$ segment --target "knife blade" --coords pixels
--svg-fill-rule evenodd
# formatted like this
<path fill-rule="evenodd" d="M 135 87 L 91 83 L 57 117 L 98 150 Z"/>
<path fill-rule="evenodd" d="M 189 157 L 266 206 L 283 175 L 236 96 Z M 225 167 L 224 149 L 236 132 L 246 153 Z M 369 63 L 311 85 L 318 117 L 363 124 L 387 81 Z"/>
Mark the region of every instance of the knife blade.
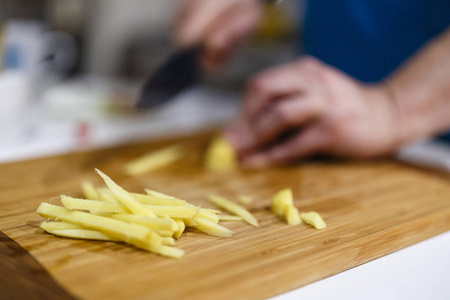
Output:
<path fill-rule="evenodd" d="M 144 83 L 136 108 L 144 110 L 154 108 L 173 99 L 177 94 L 198 82 L 200 75 L 200 67 L 198 63 L 198 59 L 201 47 L 197 46 L 177 51 L 171 55 L 169 57 Z"/>

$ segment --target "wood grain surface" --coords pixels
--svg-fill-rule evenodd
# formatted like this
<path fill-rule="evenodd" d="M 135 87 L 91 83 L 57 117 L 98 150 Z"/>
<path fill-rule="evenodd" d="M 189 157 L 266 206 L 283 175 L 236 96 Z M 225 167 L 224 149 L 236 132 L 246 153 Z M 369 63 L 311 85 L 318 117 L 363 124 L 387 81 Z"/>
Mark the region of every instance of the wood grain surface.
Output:
<path fill-rule="evenodd" d="M 84 152 L 36 160 L 0 165 L 0 230 L 27 250 L 68 293 L 83 299 L 248 299 L 262 299 L 294 289 L 375 259 L 450 229 L 450 182 L 447 177 L 387 161 L 350 162 L 346 161 L 312 161 L 299 163 L 294 166 L 258 171 L 242 171 L 230 173 L 211 173 L 201 168 L 201 155 L 210 136 L 206 134 L 182 139 L 190 151 L 177 164 L 138 178 L 128 177 L 121 172 L 124 163 L 150 150 L 173 143 L 171 140 L 131 145 L 90 152 Z M 86 179 L 101 185 L 101 180 L 94 172 L 94 168 L 100 169 L 130 191 L 141 192 L 147 187 L 171 194 L 204 207 L 214 207 L 206 202 L 206 194 L 213 192 L 236 200 L 238 195 L 250 195 L 256 200 L 247 207 L 260 221 L 258 229 L 241 222 L 228 222 L 223 224 L 236 232 L 232 238 L 216 238 L 189 229 L 176 244 L 187 252 L 181 260 L 168 259 L 119 243 L 65 239 L 46 234 L 38 226 L 43 219 L 34 212 L 42 201 L 58 203 L 57 195 L 64 194 L 81 197 L 81 182 Z M 317 210 L 329 225 L 327 229 L 319 231 L 304 225 L 288 226 L 269 211 L 270 197 L 278 190 L 287 187 L 293 188 L 296 205 L 300 211 Z M 42 272 L 22 272 L 29 282 L 42 281 Z M 18 259 L 23 254 L 0 253 L 2 260 L 5 254 Z M 11 276 L 19 276 L 14 271 Z"/>

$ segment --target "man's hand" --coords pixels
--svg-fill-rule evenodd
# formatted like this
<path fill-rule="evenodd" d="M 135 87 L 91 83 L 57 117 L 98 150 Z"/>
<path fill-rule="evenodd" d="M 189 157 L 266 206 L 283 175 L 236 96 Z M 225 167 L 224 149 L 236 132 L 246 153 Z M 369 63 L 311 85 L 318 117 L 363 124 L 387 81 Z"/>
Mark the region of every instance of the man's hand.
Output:
<path fill-rule="evenodd" d="M 244 98 L 243 119 L 227 129 L 227 136 L 242 158 L 242 165 L 249 167 L 260 167 L 278 164 L 315 153 L 320 153 L 351 157 L 366 157 L 386 154 L 394 150 L 398 145 L 401 128 L 397 106 L 386 87 L 382 86 L 368 86 L 354 80 L 343 73 L 313 58 L 306 57 L 287 65 L 275 68 L 258 76 L 249 83 Z"/>
<path fill-rule="evenodd" d="M 176 44 L 180 47 L 187 47 L 199 44 L 203 45 L 203 52 L 201 58 L 201 63 L 204 68 L 208 70 L 215 69 L 222 65 L 229 56 L 234 48 L 249 35 L 250 35 L 257 25 L 261 17 L 262 9 L 260 0 L 228 0 L 224 1 L 214 0 L 186 0 L 181 6 L 176 22 L 174 32 Z"/>

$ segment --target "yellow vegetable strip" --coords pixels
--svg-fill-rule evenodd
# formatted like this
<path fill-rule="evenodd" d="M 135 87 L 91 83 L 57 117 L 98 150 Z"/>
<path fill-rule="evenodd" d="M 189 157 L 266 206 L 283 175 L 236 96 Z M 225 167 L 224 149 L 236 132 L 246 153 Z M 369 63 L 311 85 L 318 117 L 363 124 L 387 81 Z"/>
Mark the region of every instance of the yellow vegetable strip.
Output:
<path fill-rule="evenodd" d="M 285 205 L 284 208 L 284 214 L 286 218 L 287 223 L 290 225 L 296 225 L 301 223 L 301 219 L 297 208 L 292 205 Z"/>
<path fill-rule="evenodd" d="M 117 200 L 129 209 L 132 213 L 139 215 L 144 215 L 155 216 L 155 214 L 150 211 L 149 208 L 137 200 L 129 193 L 121 187 L 115 183 L 112 179 L 98 169 L 95 169 L 99 175 L 103 178 L 104 181 L 111 191 L 115 196 L 116 200 Z"/>
<path fill-rule="evenodd" d="M 235 203 L 234 203 L 223 197 L 215 195 L 209 195 L 207 200 L 219 207 L 224 209 L 231 213 L 241 217 L 246 222 L 254 226 L 258 227 L 258 223 L 257 220 L 251 213 L 241 206 Z"/>
<path fill-rule="evenodd" d="M 199 213 L 200 212 L 200 208 L 193 206 L 166 206 L 146 205 L 152 212 L 158 216 L 165 216 L 173 218 L 192 218 L 196 217 Z"/>
<path fill-rule="evenodd" d="M 161 237 L 162 244 L 165 245 L 171 246 L 175 246 L 175 242 L 174 238 L 170 237 Z"/>
<path fill-rule="evenodd" d="M 124 168 L 124 172 L 129 175 L 135 176 L 138 175 L 155 170 L 170 164 L 180 159 L 184 154 L 183 148 L 179 145 L 173 145 L 175 146 L 166 147 L 149 153 L 126 164 Z"/>
<path fill-rule="evenodd" d="M 97 200 L 101 197 L 100 196 L 92 183 L 88 181 L 84 181 L 82 184 L 82 188 L 84 195 L 87 199 L 96 200 Z"/>
<path fill-rule="evenodd" d="M 203 218 L 197 217 L 199 218 L 195 218 L 195 225 L 191 226 L 197 229 L 210 235 L 221 237 L 230 237 L 233 235 L 233 231 L 232 231 L 225 227 L 221 225 L 212 222 L 204 218 Z"/>
<path fill-rule="evenodd" d="M 310 225 L 316 229 L 322 229 L 326 228 L 326 224 L 319 214 L 317 212 L 311 211 L 313 212 L 300 213 L 300 216 L 302 220 L 306 223 Z"/>
<path fill-rule="evenodd" d="M 187 201 L 178 199 L 172 198 L 171 199 L 150 195 L 140 194 L 136 193 L 131 193 L 131 195 L 144 204 L 155 205 L 176 206 L 181 206 L 186 204 L 186 202 Z"/>
<path fill-rule="evenodd" d="M 121 204 L 94 200 L 79 199 L 63 195 L 61 195 L 61 201 L 66 208 L 73 209 L 86 210 L 98 212 L 121 213 L 129 213 L 130 211 L 125 207 Z"/>
<path fill-rule="evenodd" d="M 285 215 L 284 214 L 284 205 L 293 205 L 293 197 L 292 190 L 290 189 L 283 189 L 279 191 L 272 197 L 272 211 L 278 215 L 281 216 Z"/>
<path fill-rule="evenodd" d="M 224 137 L 220 136 L 213 139 L 210 143 L 207 150 L 205 160 L 206 158 L 205 164 L 206 168 L 211 170 L 218 171 L 230 171 L 235 169 L 238 167 L 238 163 L 237 156 L 233 147 Z"/>
<path fill-rule="evenodd" d="M 219 216 L 217 214 L 210 212 L 209 211 L 204 209 L 200 209 L 200 211 L 198 215 L 198 217 L 204 218 L 214 223 L 218 223 L 219 221 Z"/>
<path fill-rule="evenodd" d="M 140 225 L 130 224 L 125 222 L 88 213 L 68 209 L 43 202 L 37 210 L 38 214 L 46 218 L 51 218 L 71 223 L 77 224 L 81 226 L 97 230 L 113 237 L 147 250 L 157 252 L 162 245 L 160 237 L 150 229 Z"/>
<path fill-rule="evenodd" d="M 154 230 L 161 230 L 174 231 L 178 230 L 177 222 L 169 218 L 165 218 L 151 217 L 139 215 L 116 213 L 118 214 L 107 214 L 108 217 L 127 222 L 142 225 L 150 228 Z"/>
<path fill-rule="evenodd" d="M 164 245 L 158 250 L 158 254 L 169 257 L 179 259 L 177 258 L 181 258 L 184 255 L 185 251 L 181 249 L 169 246 Z"/>
<path fill-rule="evenodd" d="M 41 223 L 40 227 L 47 231 L 50 230 L 57 230 L 76 229 L 86 229 L 86 228 L 79 225 L 66 222 L 46 221 L 45 221 Z"/>
<path fill-rule="evenodd" d="M 71 238 L 82 239 L 94 240 L 113 241 L 120 241 L 120 239 L 111 237 L 100 232 L 99 231 L 82 229 L 70 229 L 56 230 L 48 229 L 50 230 L 46 230 L 46 232 L 59 236 Z"/>
<path fill-rule="evenodd" d="M 157 191 L 149 189 L 145 189 L 147 195 L 153 196 L 159 198 L 169 199 L 173 200 L 178 199 L 174 197 Z"/>
<path fill-rule="evenodd" d="M 112 203 L 119 203 L 114 197 L 110 191 L 108 190 L 106 191 L 102 189 L 103 190 L 98 189 L 99 196 L 99 200 Z"/>
<path fill-rule="evenodd" d="M 185 224 L 182 219 L 174 219 L 176 222 L 178 226 L 178 230 L 173 234 L 174 237 L 178 239 L 184 231 L 185 229 Z"/>
<path fill-rule="evenodd" d="M 228 215 L 219 215 L 219 221 L 243 221 L 243 220 L 240 216 Z"/>

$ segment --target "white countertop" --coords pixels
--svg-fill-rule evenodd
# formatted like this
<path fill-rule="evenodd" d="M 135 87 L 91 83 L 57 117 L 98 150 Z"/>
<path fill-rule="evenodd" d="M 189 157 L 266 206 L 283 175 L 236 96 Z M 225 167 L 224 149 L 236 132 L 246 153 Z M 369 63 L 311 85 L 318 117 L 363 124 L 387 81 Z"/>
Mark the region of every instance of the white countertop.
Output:
<path fill-rule="evenodd" d="M 80 123 L 43 117 L 39 121 L 26 139 L 0 144 L 0 163 L 27 159 L 86 149 L 103 147 L 127 142 L 192 132 L 223 124 L 235 116 L 237 108 L 237 99 L 235 95 L 204 88 L 197 88 L 181 96 L 178 101 L 172 103 L 155 113 L 139 117 L 115 117 L 99 118 L 89 124 L 89 140 L 80 141 L 80 137 L 75 134 Z M 405 299 L 450 299 L 450 231 L 407 248 L 339 274 L 273 298 L 277 300 L 296 299 Z"/>

